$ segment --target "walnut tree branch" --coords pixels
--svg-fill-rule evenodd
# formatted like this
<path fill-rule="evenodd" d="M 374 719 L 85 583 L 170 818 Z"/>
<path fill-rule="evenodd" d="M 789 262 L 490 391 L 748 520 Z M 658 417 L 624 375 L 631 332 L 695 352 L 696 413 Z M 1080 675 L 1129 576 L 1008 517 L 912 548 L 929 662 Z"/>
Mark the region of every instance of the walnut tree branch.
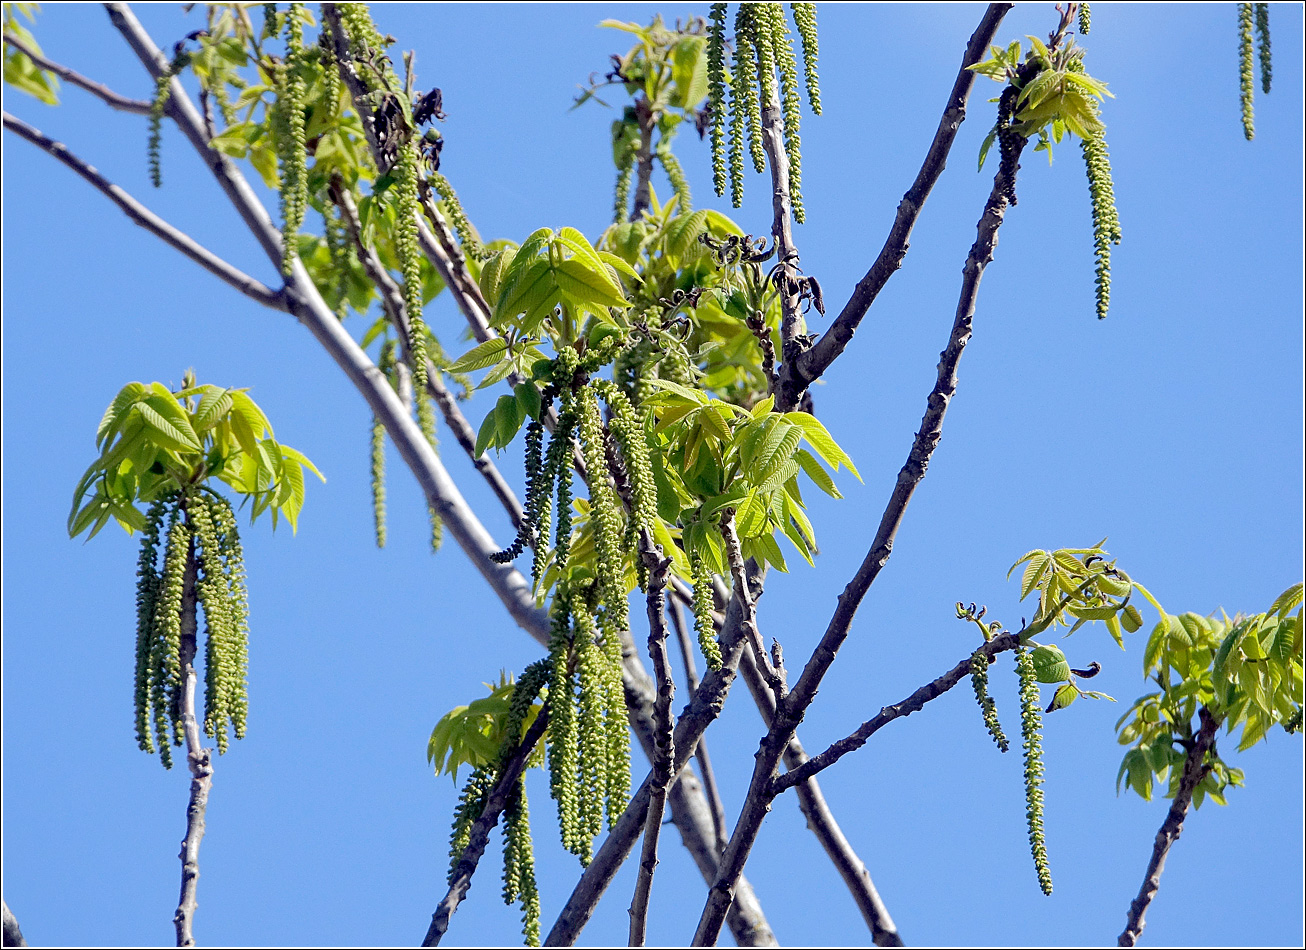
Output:
<path fill-rule="evenodd" d="M 704 790 L 711 808 L 714 829 L 719 848 L 723 848 L 727 838 L 725 814 L 709 755 L 705 736 L 697 744 L 694 757 L 698 763 Z M 694 656 L 694 648 L 691 643 L 678 594 L 669 599 L 667 606 L 677 638 L 685 669 L 686 687 L 691 694 L 697 690 L 699 683 Z"/>
<path fill-rule="evenodd" d="M 149 115 L 152 105 L 149 101 L 133 99 L 117 93 L 100 83 L 96 82 L 69 68 L 46 58 L 12 34 L 3 33 L 3 41 L 25 55 L 43 70 L 53 73 L 68 82 L 96 96 L 112 108 L 134 114 Z"/>
<path fill-rule="evenodd" d="M 1178 790 L 1166 818 L 1155 836 L 1153 849 L 1139 893 L 1131 903 L 1125 929 L 1118 937 L 1117 945 L 1121 947 L 1134 947 L 1144 928 L 1146 911 L 1159 890 L 1160 880 L 1170 850 L 1181 834 L 1194 791 L 1211 770 L 1211 764 L 1206 761 L 1207 754 L 1215 748 L 1215 736 L 1222 721 L 1205 706 L 1199 710 L 1200 729 L 1186 758 Z"/>
<path fill-rule="evenodd" d="M 422 943 L 423 947 L 438 946 L 449 925 L 452 916 L 470 888 L 472 878 L 484 853 L 491 832 L 508 802 L 509 795 L 525 769 L 530 755 L 544 734 L 548 723 L 548 707 L 546 702 L 527 731 L 517 749 L 500 770 L 480 816 L 471 826 L 468 845 L 450 875 L 448 891 L 438 906 Z"/>
<path fill-rule="evenodd" d="M 826 631 L 791 692 L 778 703 L 775 718 L 758 751 L 747 797 L 722 861 L 722 872 L 711 888 L 692 945 L 714 946 L 732 899 L 735 878 L 742 872 L 772 800 L 778 764 L 846 636 L 858 607 L 889 558 L 911 496 L 924 477 L 929 461 L 941 438 L 941 425 L 957 385 L 957 368 L 963 351 L 970 338 L 980 281 L 997 243 L 997 234 L 1013 191 L 1024 139 L 1010 134 L 1001 163 L 977 228 L 977 236 L 963 267 L 963 280 L 950 337 L 939 361 L 936 383 L 928 398 L 924 417 L 864 561 L 841 595 Z"/>
<path fill-rule="evenodd" d="M 976 77 L 968 67 L 983 59 L 1003 17 L 1015 5 L 1010 3 L 991 3 L 969 41 L 958 73 L 937 130 L 918 175 L 898 206 L 896 217 L 880 253 L 831 326 L 811 348 L 791 359 L 788 353 L 780 372 L 777 402 L 785 406 L 797 405 L 804 391 L 824 373 L 845 348 L 880 291 L 902 263 L 907 251 L 910 235 L 923 206 L 944 168 L 958 128 L 965 118 L 967 101 Z"/>
<path fill-rule="evenodd" d="M 3 947 L 24 947 L 28 945 L 21 931 L 18 921 L 8 906 L 6 902 L 0 902 L 3 908 L 2 912 L 3 920 Z"/>
<path fill-rule="evenodd" d="M 156 236 L 234 288 L 262 305 L 283 311 L 287 309 L 279 293 L 225 261 L 181 231 L 156 215 L 123 189 L 106 179 L 99 171 L 76 155 L 64 144 L 46 136 L 38 130 L 5 111 L 2 118 L 4 127 L 46 152 L 71 169 L 111 200 L 135 223 Z"/>

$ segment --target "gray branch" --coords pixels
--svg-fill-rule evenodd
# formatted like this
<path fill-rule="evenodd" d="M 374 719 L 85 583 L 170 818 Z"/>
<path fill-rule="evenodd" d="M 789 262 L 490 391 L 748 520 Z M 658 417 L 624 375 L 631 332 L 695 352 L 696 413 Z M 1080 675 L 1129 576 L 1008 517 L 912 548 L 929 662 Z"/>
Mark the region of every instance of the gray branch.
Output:
<path fill-rule="evenodd" d="M 122 188 L 114 184 L 61 143 L 46 136 L 38 130 L 5 111 L 2 122 L 5 127 L 49 154 L 71 169 L 115 203 L 131 220 L 192 260 L 234 288 L 262 305 L 285 312 L 286 306 L 280 295 L 249 275 L 245 274 L 201 245 L 186 234 L 157 216 Z"/>
<path fill-rule="evenodd" d="M 0 902 L 3 907 L 3 947 L 24 947 L 28 946 L 16 918 L 8 907 L 7 902 Z"/>
<path fill-rule="evenodd" d="M 710 759 L 706 738 L 699 739 L 694 755 L 698 763 L 704 790 L 711 808 L 714 829 L 719 851 L 723 848 L 727 839 L 726 822 L 723 806 Z M 679 593 L 677 590 L 667 605 L 684 663 L 687 689 L 692 695 L 698 688 L 699 683 L 694 656 L 694 648 L 689 638 Z"/>
<path fill-rule="evenodd" d="M 115 92 L 102 84 L 98 83 L 67 67 L 46 58 L 12 34 L 3 33 L 3 41 L 28 57 L 40 68 L 53 73 L 71 84 L 91 93 L 116 110 L 148 116 L 152 107 L 151 102 L 129 98 Z"/>

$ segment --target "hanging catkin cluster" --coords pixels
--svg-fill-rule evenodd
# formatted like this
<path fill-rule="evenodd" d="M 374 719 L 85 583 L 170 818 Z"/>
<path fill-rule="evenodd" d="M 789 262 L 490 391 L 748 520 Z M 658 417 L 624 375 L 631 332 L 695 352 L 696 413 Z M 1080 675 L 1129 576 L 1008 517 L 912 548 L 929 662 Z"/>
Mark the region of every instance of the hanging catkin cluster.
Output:
<path fill-rule="evenodd" d="M 1114 194 L 1112 171 L 1103 129 L 1080 140 L 1090 192 L 1094 233 L 1096 302 L 1096 315 L 1101 320 L 1107 316 L 1110 302 L 1110 247 L 1120 243 L 1122 235 Z M 1083 73 L 1082 59 L 1073 59 L 1066 68 Z"/>
<path fill-rule="evenodd" d="M 1021 645 L 1016 651 L 1016 669 L 1019 680 L 1024 758 L 1024 772 L 1029 838 L 1032 855 L 1041 887 L 1046 896 L 1052 894 L 1052 880 L 1046 850 L 1043 822 L 1043 797 L 1042 786 L 1044 773 L 1041 744 L 1041 715 L 1039 693 L 1033 661 L 1029 650 Z"/>
<path fill-rule="evenodd" d="M 1078 32 L 1082 35 L 1088 35 L 1091 27 L 1091 12 L 1089 3 L 1082 3 L 1079 5 L 1078 18 Z"/>
<path fill-rule="evenodd" d="M 708 62 L 714 185 L 717 195 L 724 195 L 727 164 L 723 143 L 729 114 L 729 174 L 732 202 L 736 208 L 742 204 L 745 138 L 756 172 L 765 171 L 765 152 L 762 139 L 762 109 L 776 102 L 782 111 L 785 150 L 789 160 L 789 191 L 795 220 L 801 223 L 806 219 L 801 195 L 800 110 L 797 61 L 781 3 L 740 3 L 734 22 L 734 55 L 729 84 L 726 80 L 725 49 L 725 21 L 728 4 L 712 4 L 708 34 Z M 814 4 L 792 4 L 795 24 L 803 44 L 804 70 L 808 100 L 814 113 L 820 115 L 820 96 L 816 69 L 817 51 Z"/>
<path fill-rule="evenodd" d="M 1240 97 L 1241 103 L 1242 121 L 1245 137 L 1249 141 L 1254 138 L 1254 121 L 1253 104 L 1254 86 L 1253 63 L 1253 3 L 1240 3 L 1238 7 L 1239 26 Z"/>
<path fill-rule="evenodd" d="M 986 728 L 1001 752 L 1008 752 L 1009 744 L 998 718 L 995 703 L 987 689 L 988 678 L 989 658 L 982 648 L 976 650 L 971 659 L 971 678 L 976 700 L 981 710 Z"/>
<path fill-rule="evenodd" d="M 148 118 L 148 141 L 147 146 L 148 168 L 151 184 L 158 189 L 162 184 L 160 159 L 162 118 L 170 98 L 171 82 L 189 63 L 189 54 L 179 48 L 165 71 L 156 78 L 156 86 Z"/>
<path fill-rule="evenodd" d="M 158 751 L 165 767 L 172 768 L 171 744 L 181 744 L 181 701 L 183 682 L 181 663 L 182 610 L 188 582 L 206 615 L 204 724 L 206 734 L 216 739 L 220 752 L 226 752 L 228 723 L 237 738 L 245 736 L 247 713 L 248 606 L 243 558 L 233 511 L 225 500 L 211 493 L 172 494 L 155 499 L 148 512 L 138 561 L 135 708 L 137 743 L 144 752 Z M 166 535 L 161 565 L 159 561 L 159 542 Z M 194 573 L 188 575 L 187 564 L 193 557 Z"/>

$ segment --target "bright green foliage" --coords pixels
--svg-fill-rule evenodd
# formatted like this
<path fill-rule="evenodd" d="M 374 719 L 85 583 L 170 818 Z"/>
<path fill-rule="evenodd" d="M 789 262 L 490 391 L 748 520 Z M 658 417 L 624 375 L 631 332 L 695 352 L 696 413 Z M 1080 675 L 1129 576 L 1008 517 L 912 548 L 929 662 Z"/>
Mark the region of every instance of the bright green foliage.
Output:
<path fill-rule="evenodd" d="M 275 441 L 267 419 L 245 391 L 195 384 L 189 372 L 183 389 L 175 394 L 161 383 L 131 383 L 122 389 L 107 409 L 96 433 L 101 455 L 79 480 L 68 522 L 69 535 L 96 534 L 112 517 L 128 531 L 143 532 L 137 571 L 137 636 L 135 669 L 136 735 L 142 751 L 159 751 L 165 767 L 172 767 L 167 724 L 172 723 L 173 741 L 180 742 L 182 604 L 190 582 L 206 617 L 204 731 L 216 739 L 219 752 L 226 752 L 228 723 L 237 738 L 245 736 L 247 714 L 248 610 L 243 557 L 234 514 L 229 504 L 205 483 L 215 476 L 252 500 L 252 518 L 270 508 L 274 523 L 283 515 L 294 528 L 304 498 L 303 466 L 322 476 L 304 455 Z M 167 541 L 160 566 L 157 549 L 167 521 Z M 148 513 L 142 515 L 136 503 L 149 503 Z"/>
<path fill-rule="evenodd" d="M 989 658 L 978 648 L 971 658 L 971 678 L 976 700 L 980 707 L 987 730 L 1002 753 L 1008 751 L 1009 745 L 998 718 L 995 703 L 987 690 Z"/>
<path fill-rule="evenodd" d="M 24 53 L 6 43 L 3 54 L 4 58 L 3 79 L 5 84 L 33 96 L 47 105 L 58 105 L 59 80 L 55 74 L 42 70 Z M 21 22 L 19 15 L 34 23 L 37 5 L 30 3 L 6 3 L 2 7 L 3 32 L 14 37 L 38 54 L 43 52 L 31 33 Z"/>
<path fill-rule="evenodd" d="M 1268 94 L 1271 88 L 1272 78 L 1271 45 L 1269 22 L 1269 3 L 1255 3 L 1255 24 L 1259 65 L 1261 70 L 1262 88 L 1263 93 Z"/>
<path fill-rule="evenodd" d="M 1249 616 L 1202 616 L 1191 612 L 1176 616 L 1163 613 L 1150 636 L 1144 658 L 1144 674 L 1161 688 L 1138 699 L 1117 724 L 1121 744 L 1128 746 L 1117 780 L 1150 801 L 1154 781 L 1167 783 L 1166 798 L 1175 796 L 1187 753 L 1185 748 L 1196 737 L 1198 713 L 1204 709 L 1231 734 L 1243 727 L 1237 750 L 1242 751 L 1261 741 L 1276 722 L 1292 733 L 1299 727 L 1303 702 L 1302 584 L 1296 584 L 1284 592 L 1266 612 Z M 1194 792 L 1194 804 L 1199 806 L 1207 795 L 1222 805 L 1227 786 L 1242 784 L 1243 772 L 1228 766 L 1214 749 L 1206 764 L 1212 768 Z"/>
<path fill-rule="evenodd" d="M 1238 7 L 1239 29 L 1240 93 L 1242 120 L 1245 138 L 1250 142 L 1254 137 L 1254 122 L 1253 105 L 1254 87 L 1253 64 L 1253 3 L 1239 3 Z"/>
<path fill-rule="evenodd" d="M 436 774 L 448 773 L 456 784 L 458 770 L 464 764 L 476 769 L 499 766 L 505 750 L 515 749 L 523 731 L 533 723 L 541 707 L 533 703 L 542 685 L 539 671 L 529 666 L 521 681 L 526 688 L 519 691 L 511 674 L 501 673 L 497 685 L 486 684 L 490 694 L 449 711 L 435 726 L 428 742 L 427 757 Z"/>
<path fill-rule="evenodd" d="M 1023 645 L 1016 649 L 1016 669 L 1020 684 L 1022 731 L 1027 820 L 1031 850 L 1040 884 L 1045 896 L 1052 894 L 1052 881 L 1047 857 L 1043 823 L 1043 785 L 1044 768 L 1042 763 L 1040 702 L 1035 665 L 1030 652 Z"/>

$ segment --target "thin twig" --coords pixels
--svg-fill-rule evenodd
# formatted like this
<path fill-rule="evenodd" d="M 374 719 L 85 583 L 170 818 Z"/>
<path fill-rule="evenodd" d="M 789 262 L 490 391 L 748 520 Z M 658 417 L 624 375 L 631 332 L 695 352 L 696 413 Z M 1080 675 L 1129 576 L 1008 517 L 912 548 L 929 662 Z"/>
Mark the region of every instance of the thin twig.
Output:
<path fill-rule="evenodd" d="M 776 716 L 755 757 L 755 765 L 747 797 L 722 861 L 722 872 L 710 890 L 692 945 L 714 946 L 733 897 L 734 880 L 743 869 L 774 795 L 773 789 L 779 761 L 849 631 L 856 610 L 890 556 L 909 501 L 924 476 L 931 457 L 941 437 L 942 422 L 957 385 L 957 366 L 971 333 L 980 280 L 992 256 L 1014 182 L 1024 140 L 1014 135 L 1009 154 L 1005 154 L 977 228 L 977 236 L 963 268 L 963 282 L 949 341 L 940 358 L 936 383 L 928 398 L 923 420 L 884 512 L 877 533 L 860 568 L 842 593 L 825 634 L 812 654 L 792 692 L 777 704 Z"/>
<path fill-rule="evenodd" d="M 1160 880 L 1169 852 L 1182 833 L 1184 823 L 1194 792 L 1213 767 L 1205 759 L 1214 748 L 1216 734 L 1222 721 L 1204 705 L 1199 712 L 1200 727 L 1197 737 L 1188 753 L 1177 793 L 1164 821 L 1156 835 L 1152 854 L 1139 893 L 1131 903 L 1125 929 L 1118 937 L 1117 945 L 1121 947 L 1134 947 L 1145 926 L 1145 913 L 1159 890 Z"/>
<path fill-rule="evenodd" d="M 6 902 L 0 901 L 3 908 L 3 947 L 24 947 L 28 946 L 16 918 L 11 911 Z"/>
<path fill-rule="evenodd" d="M 657 693 L 654 709 L 654 723 L 656 731 L 656 753 L 652 765 L 649 808 L 645 819 L 642 851 L 636 885 L 630 910 L 629 947 L 643 947 L 646 939 L 648 906 L 653 877 L 658 861 L 658 841 L 669 787 L 673 779 L 672 768 L 674 749 L 672 706 L 675 690 L 666 643 L 668 633 L 664 611 L 666 579 L 672 559 L 665 558 L 648 530 L 643 530 L 640 539 L 640 555 L 649 572 L 646 597 L 649 622 L 648 651 L 653 664 Z"/>
<path fill-rule="evenodd" d="M 832 765 L 845 755 L 863 746 L 873 734 L 891 722 L 921 710 L 925 704 L 947 692 L 971 672 L 972 655 L 968 655 L 947 672 L 921 687 L 900 702 L 882 707 L 877 715 L 864 723 L 850 735 L 833 743 L 821 753 L 811 757 L 803 764 L 777 777 L 772 784 L 772 791 L 778 794 L 809 779 Z M 983 645 L 981 650 L 990 660 L 999 653 L 1015 649 L 1019 642 L 1018 634 L 1007 633 L 995 637 Z"/>
<path fill-rule="evenodd" d="M 698 764 L 704 790 L 712 811 L 713 824 L 718 844 L 718 851 L 723 850 L 727 837 L 724 809 L 710 759 L 706 738 L 702 737 L 698 742 L 694 756 Z M 698 689 L 699 682 L 694 657 L 694 648 L 690 641 L 679 596 L 669 598 L 667 607 L 682 655 L 686 678 L 686 686 L 691 695 Z"/>
<path fill-rule="evenodd" d="M 548 707 L 546 702 L 510 759 L 503 765 L 487 799 L 481 814 L 470 829 L 468 845 L 450 875 L 448 891 L 438 906 L 422 943 L 423 947 L 438 946 L 449 925 L 452 916 L 470 888 L 472 878 L 484 853 L 490 833 L 507 804 L 510 793 L 525 769 L 531 753 L 545 733 L 548 721 Z"/>
<path fill-rule="evenodd" d="M 744 635 L 752 651 L 753 659 L 763 678 L 775 694 L 777 701 L 782 701 L 787 689 L 782 677 L 769 659 L 757 624 L 756 607 L 748 588 L 744 561 L 738 536 L 735 527 L 733 510 L 728 508 L 721 520 L 720 530 L 724 543 L 727 561 L 734 584 L 734 597 L 740 601 L 742 608 L 741 623 Z"/>
<path fill-rule="evenodd" d="M 287 308 L 280 294 L 222 259 L 181 231 L 156 215 L 123 189 L 108 180 L 92 166 L 73 153 L 67 146 L 46 136 L 38 130 L 5 111 L 2 122 L 5 127 L 49 154 L 71 169 L 115 203 L 131 220 L 192 260 L 234 288 L 262 305 L 285 312 Z"/>
<path fill-rule="evenodd" d="M 197 599 L 196 595 L 197 565 L 194 536 L 189 541 L 184 573 L 180 623 L 180 664 L 184 690 L 178 698 L 180 718 L 187 748 L 187 762 L 192 776 L 187 812 L 187 826 L 179 857 L 182 863 L 182 870 L 179 902 L 174 918 L 177 947 L 194 947 L 193 921 L 197 905 L 196 895 L 199 872 L 199 848 L 206 829 L 205 819 L 213 772 L 212 749 L 203 747 L 195 707 L 197 675 L 194 665 L 197 649 Z"/>
<path fill-rule="evenodd" d="M 913 227 L 932 189 L 942 172 L 959 126 L 965 119 L 967 102 L 976 76 L 968 67 L 984 58 L 1002 19 L 1014 3 L 991 3 L 971 37 L 937 130 L 918 175 L 898 206 L 896 217 L 880 253 L 832 325 L 811 348 L 791 359 L 788 353 L 781 369 L 777 403 L 789 407 L 797 405 L 804 391 L 823 374 L 847 346 L 858 326 L 881 290 L 903 261 Z"/>
<path fill-rule="evenodd" d="M 152 105 L 149 101 L 134 99 L 117 93 L 100 83 L 96 82 L 69 68 L 48 59 L 34 50 L 17 37 L 9 33 L 3 33 L 3 41 L 28 57 L 40 68 L 53 73 L 68 82 L 96 96 L 112 108 L 134 114 L 149 115 Z"/>

